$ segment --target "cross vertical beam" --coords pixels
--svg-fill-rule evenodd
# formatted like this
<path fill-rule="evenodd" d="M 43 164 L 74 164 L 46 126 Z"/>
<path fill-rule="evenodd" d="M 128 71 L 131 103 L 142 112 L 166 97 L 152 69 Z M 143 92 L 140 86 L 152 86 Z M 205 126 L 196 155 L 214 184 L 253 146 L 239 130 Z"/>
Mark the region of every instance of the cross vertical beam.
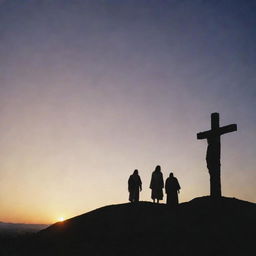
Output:
<path fill-rule="evenodd" d="M 219 128 L 219 113 L 212 113 L 211 116 L 211 129 L 214 130 L 218 130 Z"/>

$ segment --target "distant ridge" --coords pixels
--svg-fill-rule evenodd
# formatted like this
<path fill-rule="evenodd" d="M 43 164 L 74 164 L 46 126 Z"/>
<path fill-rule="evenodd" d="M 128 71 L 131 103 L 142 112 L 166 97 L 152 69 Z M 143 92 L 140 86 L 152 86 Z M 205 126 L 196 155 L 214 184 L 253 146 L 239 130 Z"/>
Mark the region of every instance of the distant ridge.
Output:
<path fill-rule="evenodd" d="M 34 224 L 16 223 L 11 223 L 1 222 L 0 220 L 0 235 L 3 234 L 9 234 L 18 235 L 26 233 L 34 233 L 39 231 L 40 230 L 44 229 L 50 225 L 40 224 Z"/>
<path fill-rule="evenodd" d="M 39 232 L 36 237 L 29 241 L 29 251 L 26 247 L 23 255 L 137 255 L 159 255 L 169 251 L 168 255 L 209 255 L 213 256 L 242 255 L 254 255 L 250 252 L 255 251 L 256 209 L 256 204 L 232 198 L 223 197 L 219 200 L 213 200 L 209 197 L 200 197 L 179 205 L 178 209 L 171 209 L 165 204 L 155 204 L 147 202 L 140 202 L 136 204 L 123 204 L 106 206 L 70 219 L 60 223 L 57 223 Z"/>

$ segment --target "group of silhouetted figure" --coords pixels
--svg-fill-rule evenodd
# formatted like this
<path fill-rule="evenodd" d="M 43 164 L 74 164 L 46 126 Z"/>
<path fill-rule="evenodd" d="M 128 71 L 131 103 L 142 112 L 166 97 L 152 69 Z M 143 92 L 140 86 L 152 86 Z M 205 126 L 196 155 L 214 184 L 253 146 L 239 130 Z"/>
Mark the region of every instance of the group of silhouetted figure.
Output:
<path fill-rule="evenodd" d="M 154 203 L 159 203 L 160 200 L 163 200 L 163 189 L 165 189 L 165 192 L 167 196 L 167 200 L 166 203 L 171 206 L 177 206 L 178 204 L 178 195 L 179 191 L 181 188 L 178 181 L 176 177 L 175 178 L 172 172 L 171 172 L 169 176 L 164 183 L 162 171 L 161 173 L 161 168 L 158 164 L 152 174 L 150 185 L 151 193 L 151 197 Z M 129 201 L 133 203 L 139 201 L 139 194 L 141 190 L 142 192 L 142 183 L 137 168 L 129 178 L 128 182 L 129 200 Z"/>

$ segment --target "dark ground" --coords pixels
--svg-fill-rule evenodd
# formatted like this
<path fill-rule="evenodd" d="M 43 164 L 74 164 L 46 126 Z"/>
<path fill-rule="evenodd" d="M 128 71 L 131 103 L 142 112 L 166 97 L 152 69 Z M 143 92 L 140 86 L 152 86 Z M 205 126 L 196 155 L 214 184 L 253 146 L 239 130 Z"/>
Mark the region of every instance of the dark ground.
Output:
<path fill-rule="evenodd" d="M 121 256 L 130 255 L 169 255 L 226 256 L 231 255 L 236 256 L 256 255 L 256 204 L 232 198 L 222 198 L 218 201 L 214 201 L 208 197 L 201 197 L 179 205 L 178 209 L 171 209 L 165 204 L 154 204 L 147 202 L 140 202 L 136 204 L 124 204 L 107 206 L 51 226 L 33 236 L 24 237 L 9 241 L 1 255 L 45 255 L 49 256 L 66 255 L 105 255 L 117 255 Z"/>

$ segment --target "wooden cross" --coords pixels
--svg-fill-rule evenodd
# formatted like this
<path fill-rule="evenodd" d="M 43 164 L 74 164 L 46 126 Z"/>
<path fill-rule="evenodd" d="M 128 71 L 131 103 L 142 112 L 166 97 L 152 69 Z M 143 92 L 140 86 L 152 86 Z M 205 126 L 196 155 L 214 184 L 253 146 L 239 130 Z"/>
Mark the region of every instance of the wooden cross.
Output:
<path fill-rule="evenodd" d="M 212 113 L 211 116 L 211 130 L 205 131 L 206 132 L 201 132 L 197 134 L 197 139 L 207 139 L 208 144 L 206 157 L 207 167 L 209 171 L 210 177 L 210 193 L 211 197 L 217 198 L 221 197 L 221 189 L 220 170 L 221 162 L 220 164 L 221 150 L 220 136 L 224 134 L 232 132 L 237 131 L 237 125 L 233 124 L 221 127 L 219 125 L 219 113 Z"/>

